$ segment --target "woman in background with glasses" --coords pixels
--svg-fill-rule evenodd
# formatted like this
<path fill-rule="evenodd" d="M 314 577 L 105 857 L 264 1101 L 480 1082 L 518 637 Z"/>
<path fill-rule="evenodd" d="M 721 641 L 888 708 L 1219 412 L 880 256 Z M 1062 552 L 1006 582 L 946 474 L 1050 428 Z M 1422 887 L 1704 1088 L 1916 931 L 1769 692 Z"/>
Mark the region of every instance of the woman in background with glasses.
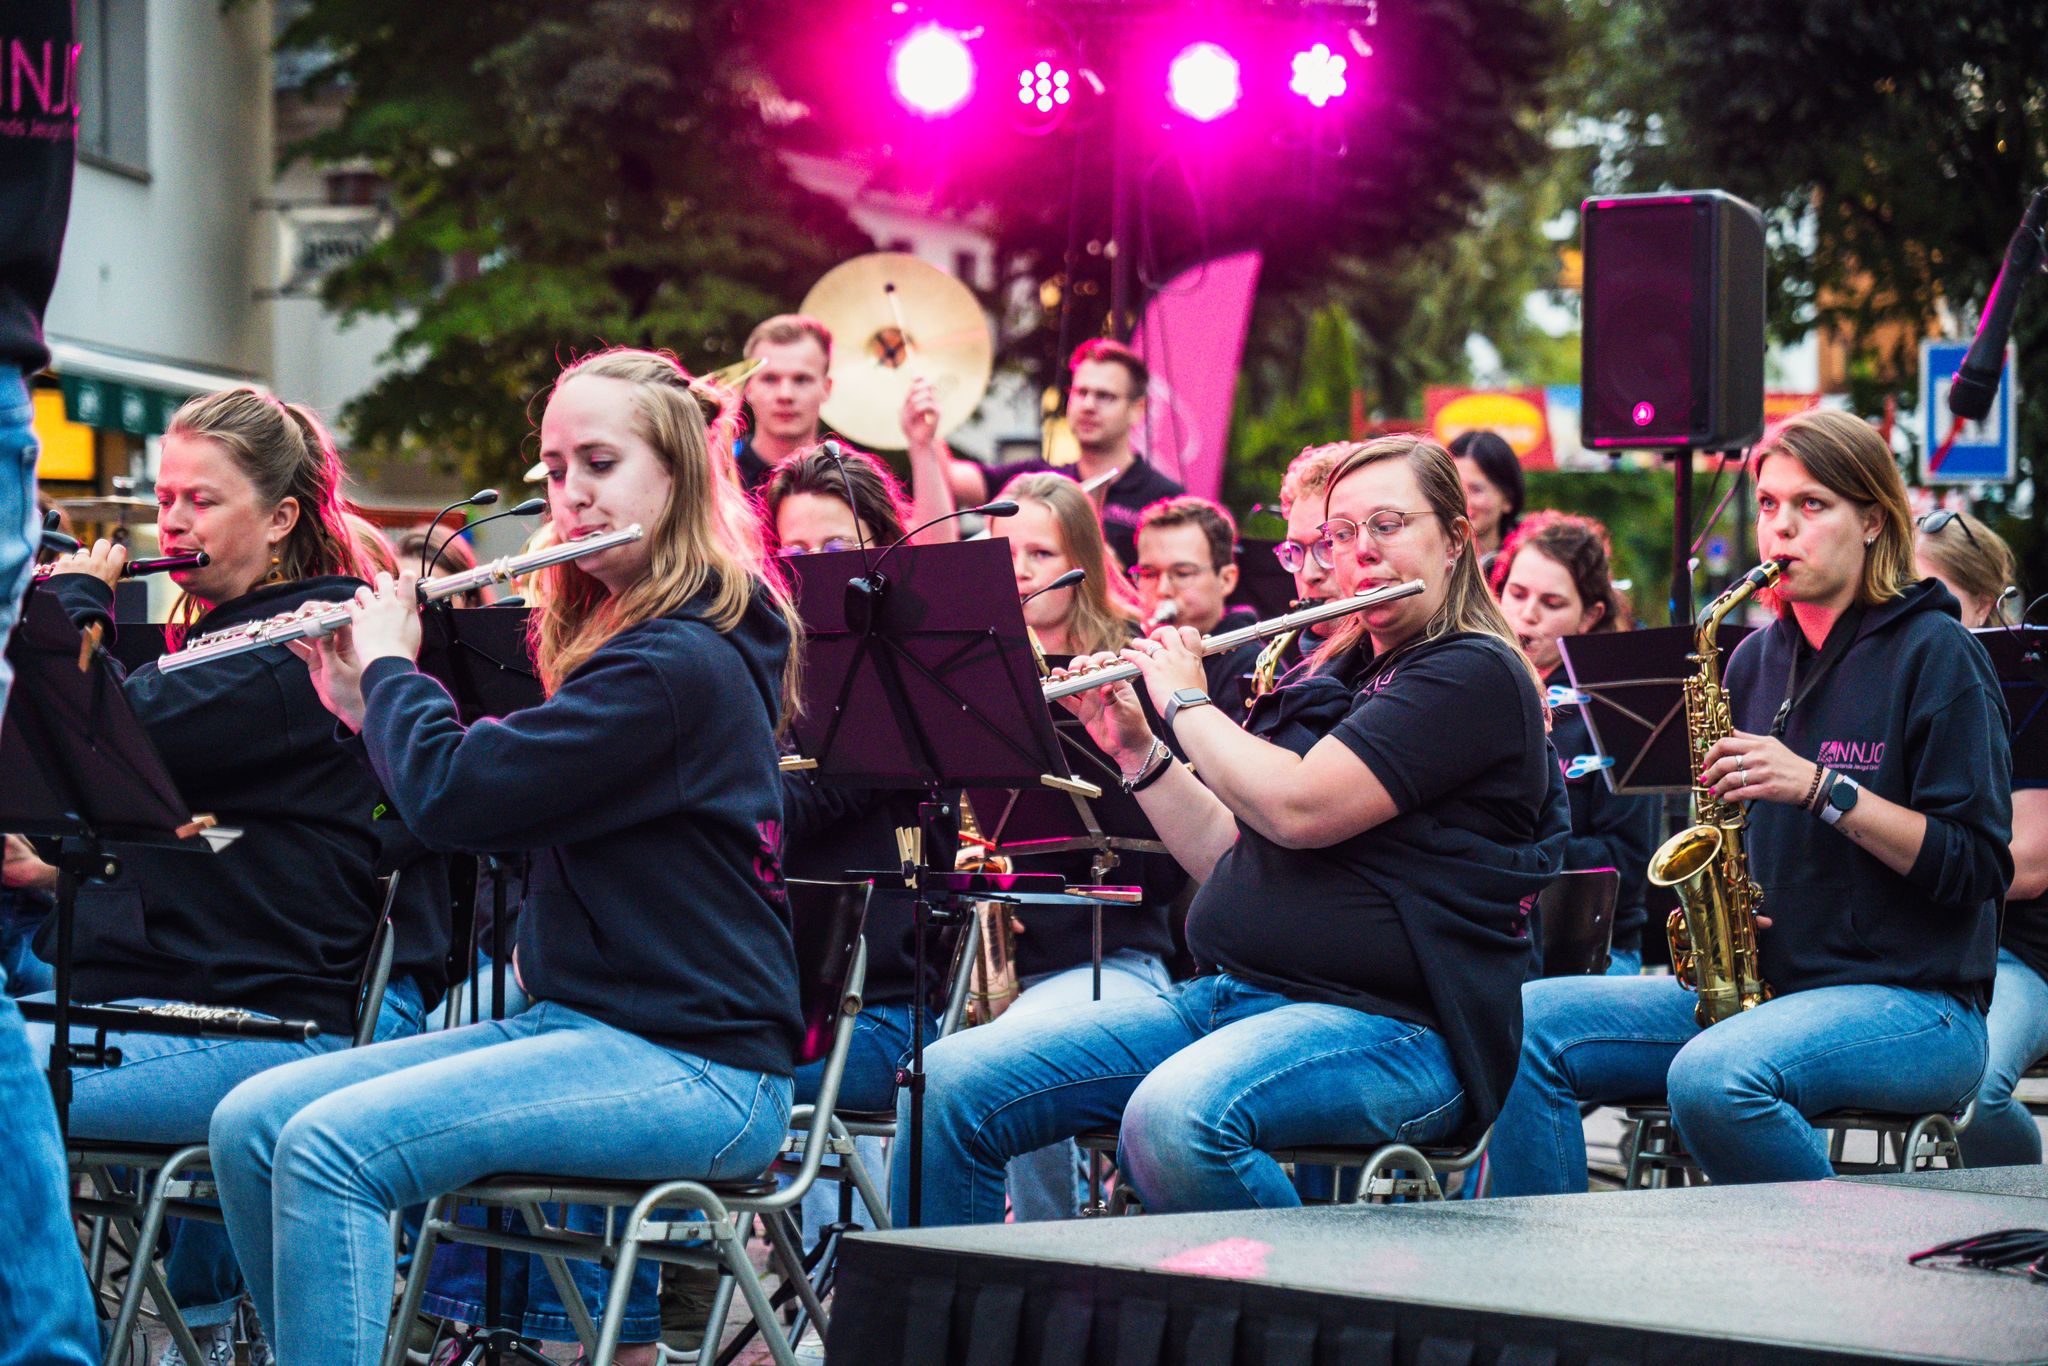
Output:
<path fill-rule="evenodd" d="M 1189 916 L 1189 942 L 1205 975 L 1147 997 L 1101 1002 L 997 1030 L 968 1030 L 931 1049 L 923 1168 L 925 1220 L 933 1224 L 1001 1221 L 1003 1162 L 1059 1138 L 1122 1121 L 1118 1166 L 1151 1211 L 1293 1206 L 1299 1196 L 1269 1149 L 1318 1142 L 1438 1142 L 1477 1135 L 1491 1120 L 1514 1074 L 1527 950 L 1525 906 L 1560 867 L 1569 824 L 1560 773 L 1550 755 L 1538 680 L 1483 580 L 1456 470 L 1441 445 L 1411 434 L 1352 446 L 1329 481 L 1315 554 L 1337 572 L 1342 592 L 1419 580 L 1422 592 L 1362 611 L 1318 650 L 1308 676 L 1259 700 L 1245 728 L 1206 701 L 1193 631 L 1167 627 L 1120 653 L 1142 679 L 1099 688 L 1069 702 L 1120 768 L 1165 846 L 1200 885 Z M 1140 685 L 1196 767 L 1172 763 L 1139 704 Z M 899 1144 L 894 1169 L 896 1204 L 908 1194 L 908 1150 Z"/>
<path fill-rule="evenodd" d="M 2036 1165 L 2043 1160 L 2041 1134 L 2029 1110 L 2012 1095 L 2017 1079 L 2048 1053 L 2048 787 L 2027 787 L 2016 775 L 2012 806 L 2014 875 L 2007 892 L 1991 1003 L 1986 1020 L 1988 1055 L 1973 1122 L 1960 1138 L 1968 1166 Z M 1963 625 L 1974 628 L 2006 624 L 2000 605 L 2014 593 L 2015 559 L 2004 539 L 1972 515 L 1943 509 L 1919 518 L 1914 546 L 1917 574 L 1939 580 L 1961 604 Z"/>

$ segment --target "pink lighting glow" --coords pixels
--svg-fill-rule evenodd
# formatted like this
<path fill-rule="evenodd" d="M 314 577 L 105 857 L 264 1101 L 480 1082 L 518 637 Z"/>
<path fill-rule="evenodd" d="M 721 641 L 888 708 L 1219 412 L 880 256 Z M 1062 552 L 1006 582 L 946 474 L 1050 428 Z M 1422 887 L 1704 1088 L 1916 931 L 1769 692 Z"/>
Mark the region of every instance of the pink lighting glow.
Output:
<path fill-rule="evenodd" d="M 1173 59 L 1168 73 L 1169 93 L 1172 104 L 1189 117 L 1202 122 L 1213 121 L 1238 106 L 1242 91 L 1239 62 L 1218 45 L 1207 41 L 1189 44 Z"/>
<path fill-rule="evenodd" d="M 916 28 L 895 47 L 889 69 L 891 83 L 899 99 L 911 109 L 930 118 L 948 115 L 959 109 L 971 95 L 974 83 L 974 61 L 960 35 L 933 23 Z"/>
<path fill-rule="evenodd" d="M 1331 51 L 1327 44 L 1318 42 L 1312 48 L 1295 54 L 1292 60 L 1291 90 L 1306 99 L 1317 108 L 1322 108 L 1332 99 L 1342 96 L 1347 90 L 1346 70 L 1347 58 Z"/>

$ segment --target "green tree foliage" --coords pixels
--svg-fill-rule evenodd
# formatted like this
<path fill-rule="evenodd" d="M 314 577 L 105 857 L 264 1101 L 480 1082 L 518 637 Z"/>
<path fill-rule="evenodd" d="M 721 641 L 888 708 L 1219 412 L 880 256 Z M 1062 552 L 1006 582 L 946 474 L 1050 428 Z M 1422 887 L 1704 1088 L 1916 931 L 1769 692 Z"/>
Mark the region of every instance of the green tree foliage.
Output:
<path fill-rule="evenodd" d="M 1710 184 L 1729 189 L 1765 209 L 1774 229 L 1771 322 L 1778 336 L 1797 336 L 1819 321 L 1838 325 L 1868 348 L 1887 322 L 1916 329 L 1946 306 L 1969 325 L 1984 298 L 2029 192 L 2048 180 L 2048 7 L 2035 0 L 1630 0 L 1605 0 L 1590 6 L 1588 31 L 1613 58 L 1586 86 L 1585 111 L 1609 133 L 1609 165 L 1618 189 Z M 2022 474 L 2039 484 L 2048 471 L 2048 291 L 2039 280 L 2020 310 L 2015 339 L 2023 405 L 2018 417 Z M 1907 410 L 1917 402 L 1913 331 L 1865 358 L 1851 373 L 1857 410 L 1875 416 L 1889 393 Z M 2036 517 L 2005 519 L 2036 590 L 2048 585 L 2048 545 Z"/>
<path fill-rule="evenodd" d="M 521 465 L 530 403 L 570 356 L 612 343 L 670 347 L 695 370 L 730 362 L 756 320 L 790 306 L 829 265 L 870 246 L 835 203 L 795 186 L 777 157 L 739 4 L 724 0 L 481 0 L 427 6 L 390 0 L 312 0 L 282 44 L 332 56 L 317 82 L 342 96 L 340 121 L 291 153 L 374 168 L 388 183 L 396 230 L 325 283 L 325 300 L 344 315 L 395 314 L 407 320 L 391 355 L 397 365 L 344 415 L 360 447 L 457 466 L 473 477 L 501 478 Z"/>

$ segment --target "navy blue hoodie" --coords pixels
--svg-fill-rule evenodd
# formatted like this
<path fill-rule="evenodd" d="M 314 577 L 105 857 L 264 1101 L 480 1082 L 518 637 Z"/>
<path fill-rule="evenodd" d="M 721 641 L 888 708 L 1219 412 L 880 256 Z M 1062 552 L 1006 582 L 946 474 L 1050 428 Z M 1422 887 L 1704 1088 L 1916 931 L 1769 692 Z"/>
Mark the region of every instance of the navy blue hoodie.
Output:
<path fill-rule="evenodd" d="M 2007 713 L 1988 656 L 1963 629 L 1954 597 L 1931 578 L 1861 615 L 1852 641 L 1829 672 L 1791 714 L 1782 740 L 1795 753 L 1853 778 L 1868 791 L 1926 816 L 1926 837 L 1913 867 L 1903 878 L 1821 819 L 1787 803 L 1752 803 L 1746 844 L 1751 870 L 1764 895 L 1761 912 L 1775 923 L 1758 940 L 1763 976 L 1777 994 L 1844 984 L 1884 984 L 1945 991 L 1981 1006 L 1988 1002 L 1994 966 L 1996 902 L 2010 881 L 2011 769 Z M 1725 677 L 1737 728 L 1765 735 L 1785 698 L 1795 657 L 1802 657 L 1802 687 L 1818 661 L 1790 614 L 1744 640 L 1729 659 Z"/>
<path fill-rule="evenodd" d="M 381 841 L 372 818 L 381 797 L 369 772 L 335 740 L 334 720 L 320 703 L 302 663 L 278 645 L 166 675 L 152 662 L 127 675 L 123 689 L 191 809 L 243 830 L 242 838 L 215 854 L 137 847 L 123 854 L 123 873 L 114 883 L 79 888 L 73 995 L 82 1002 L 159 997 L 317 1021 L 325 1032 L 347 1036 L 354 1026 L 358 984 L 380 904 L 376 875 Z M 202 625 L 206 631 L 257 621 L 309 601 L 347 599 L 361 584 L 351 577 L 323 576 L 258 588 L 213 610 Z M 47 582 L 75 623 L 111 619 L 111 590 L 92 575 L 66 573 Z M 47 924 L 37 947 L 47 960 L 54 952 Z"/>
<path fill-rule="evenodd" d="M 760 596 L 732 631 L 721 633 L 704 620 L 702 595 L 674 611 L 624 630 L 605 643 L 543 704 L 465 728 L 442 686 L 404 659 L 378 659 L 364 672 L 365 742 L 374 767 L 407 823 L 431 849 L 534 853 L 517 929 L 517 964 L 527 992 L 661 1044 L 739 1068 L 788 1075 L 801 1037 L 794 952 L 780 857 L 783 807 L 775 731 L 790 635 L 779 614 Z"/>
<path fill-rule="evenodd" d="M 1660 817 L 1659 798 L 1612 793 L 1602 773 L 1597 770 L 1577 779 L 1565 779 L 1571 812 L 1571 834 L 1565 853 L 1565 870 L 1579 871 L 1613 867 L 1620 877 L 1613 919 L 1612 944 L 1616 950 L 1640 951 L 1646 918 L 1647 864 L 1655 849 Z M 1568 765 L 1575 757 L 1597 754 L 1581 705 L 1553 707 L 1551 740 L 1561 763 Z M 1569 684 L 1561 670 L 1547 680 L 1552 686 Z"/>

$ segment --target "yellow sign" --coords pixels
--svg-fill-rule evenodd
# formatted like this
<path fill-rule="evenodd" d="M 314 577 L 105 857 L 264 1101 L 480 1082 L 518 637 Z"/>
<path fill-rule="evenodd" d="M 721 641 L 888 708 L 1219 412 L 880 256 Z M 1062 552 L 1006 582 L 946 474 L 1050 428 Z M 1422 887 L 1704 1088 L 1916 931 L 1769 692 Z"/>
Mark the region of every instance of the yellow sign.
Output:
<path fill-rule="evenodd" d="M 1526 467 L 1549 468 L 1554 464 L 1542 390 L 1478 391 L 1432 386 L 1425 393 L 1430 434 L 1445 445 L 1469 430 L 1488 430 L 1503 438 Z"/>
<path fill-rule="evenodd" d="M 33 425 L 41 449 L 37 471 L 38 479 L 45 481 L 92 482 L 98 477 L 94 429 L 67 419 L 63 392 L 53 388 L 35 388 L 33 392 Z"/>

